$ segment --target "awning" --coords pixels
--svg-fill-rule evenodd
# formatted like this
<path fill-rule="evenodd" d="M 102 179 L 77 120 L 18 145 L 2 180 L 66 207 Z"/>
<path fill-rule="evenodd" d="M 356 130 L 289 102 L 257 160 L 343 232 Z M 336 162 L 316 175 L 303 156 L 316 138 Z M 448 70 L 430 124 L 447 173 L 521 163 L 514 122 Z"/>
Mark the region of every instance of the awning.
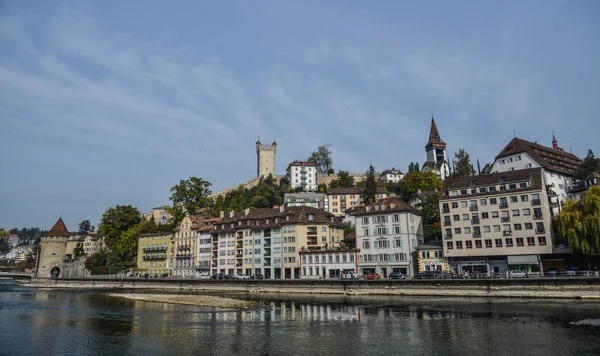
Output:
<path fill-rule="evenodd" d="M 539 263 L 537 255 L 519 255 L 515 256 L 507 256 L 508 263 L 509 265 L 528 264 L 537 264 Z"/>

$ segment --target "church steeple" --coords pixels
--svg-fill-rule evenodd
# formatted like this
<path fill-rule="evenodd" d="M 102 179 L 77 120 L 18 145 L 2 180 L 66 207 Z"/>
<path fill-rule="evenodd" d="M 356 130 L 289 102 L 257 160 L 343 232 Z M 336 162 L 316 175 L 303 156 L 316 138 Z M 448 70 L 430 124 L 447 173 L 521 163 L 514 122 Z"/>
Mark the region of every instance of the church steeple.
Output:
<path fill-rule="evenodd" d="M 429 140 L 426 146 L 426 148 L 432 146 L 441 147 L 445 148 L 446 144 L 441 138 L 434 119 L 433 114 L 432 114 L 430 131 Z"/>
<path fill-rule="evenodd" d="M 554 131 L 551 133 L 553 134 L 552 145 L 554 149 L 560 149 L 559 145 L 558 147 L 558 142 L 556 138 L 555 137 Z"/>

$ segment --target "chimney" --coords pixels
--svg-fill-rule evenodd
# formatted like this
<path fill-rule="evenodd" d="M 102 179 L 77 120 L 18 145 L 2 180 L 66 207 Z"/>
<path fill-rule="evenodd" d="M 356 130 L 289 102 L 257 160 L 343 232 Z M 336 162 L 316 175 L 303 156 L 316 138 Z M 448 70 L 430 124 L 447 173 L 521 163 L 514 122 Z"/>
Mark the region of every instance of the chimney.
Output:
<path fill-rule="evenodd" d="M 224 211 L 220 211 L 220 217 L 221 219 L 224 218 Z"/>
<path fill-rule="evenodd" d="M 250 210 L 249 208 L 246 208 L 244 212 L 246 216 L 249 214 Z"/>
<path fill-rule="evenodd" d="M 229 217 L 232 218 L 233 218 L 234 215 L 234 211 L 232 209 L 229 213 Z"/>
<path fill-rule="evenodd" d="M 284 206 L 280 206 L 279 209 L 280 212 L 283 213 L 285 209 L 285 207 Z"/>

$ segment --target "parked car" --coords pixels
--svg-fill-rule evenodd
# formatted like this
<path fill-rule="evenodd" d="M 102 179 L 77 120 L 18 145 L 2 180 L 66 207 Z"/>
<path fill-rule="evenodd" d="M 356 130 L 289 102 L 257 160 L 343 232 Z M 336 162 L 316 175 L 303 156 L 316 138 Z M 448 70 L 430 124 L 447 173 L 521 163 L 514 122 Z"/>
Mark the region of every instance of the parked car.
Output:
<path fill-rule="evenodd" d="M 393 272 L 388 275 L 388 279 L 406 279 L 406 276 L 399 272 Z"/>
<path fill-rule="evenodd" d="M 235 277 L 234 276 L 229 274 L 225 274 L 223 277 L 223 279 L 229 280 L 230 279 L 235 279 Z"/>
<path fill-rule="evenodd" d="M 211 279 L 220 280 L 220 279 L 224 279 L 224 278 L 223 274 L 217 273 L 216 273 L 212 275 Z"/>
<path fill-rule="evenodd" d="M 376 273 L 373 273 L 366 275 L 363 277 L 367 280 L 375 280 L 380 279 L 380 276 Z"/>
<path fill-rule="evenodd" d="M 237 277 L 239 279 L 250 279 L 250 276 L 243 274 L 238 274 Z"/>
<path fill-rule="evenodd" d="M 258 274 L 254 276 L 253 275 L 252 279 L 257 279 L 261 280 L 264 279 L 264 275 L 260 274 Z"/>
<path fill-rule="evenodd" d="M 516 270 L 512 270 L 511 272 L 510 270 L 509 277 L 512 278 L 528 278 L 528 276 L 527 272 L 517 271 Z"/>
<path fill-rule="evenodd" d="M 435 272 L 433 271 L 424 271 L 417 274 L 415 274 L 413 278 L 416 279 L 434 279 L 435 277 Z"/>

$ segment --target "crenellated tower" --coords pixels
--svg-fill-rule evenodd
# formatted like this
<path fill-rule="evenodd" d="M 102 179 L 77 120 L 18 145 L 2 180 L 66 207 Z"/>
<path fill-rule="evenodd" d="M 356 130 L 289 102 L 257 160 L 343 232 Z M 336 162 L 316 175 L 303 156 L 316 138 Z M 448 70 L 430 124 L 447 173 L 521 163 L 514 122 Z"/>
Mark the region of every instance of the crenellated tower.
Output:
<path fill-rule="evenodd" d="M 275 139 L 271 145 L 264 145 L 260 143 L 260 138 L 258 138 L 256 143 L 257 161 L 257 177 L 268 177 L 270 173 L 275 177 L 275 164 L 276 152 L 277 144 Z"/>

